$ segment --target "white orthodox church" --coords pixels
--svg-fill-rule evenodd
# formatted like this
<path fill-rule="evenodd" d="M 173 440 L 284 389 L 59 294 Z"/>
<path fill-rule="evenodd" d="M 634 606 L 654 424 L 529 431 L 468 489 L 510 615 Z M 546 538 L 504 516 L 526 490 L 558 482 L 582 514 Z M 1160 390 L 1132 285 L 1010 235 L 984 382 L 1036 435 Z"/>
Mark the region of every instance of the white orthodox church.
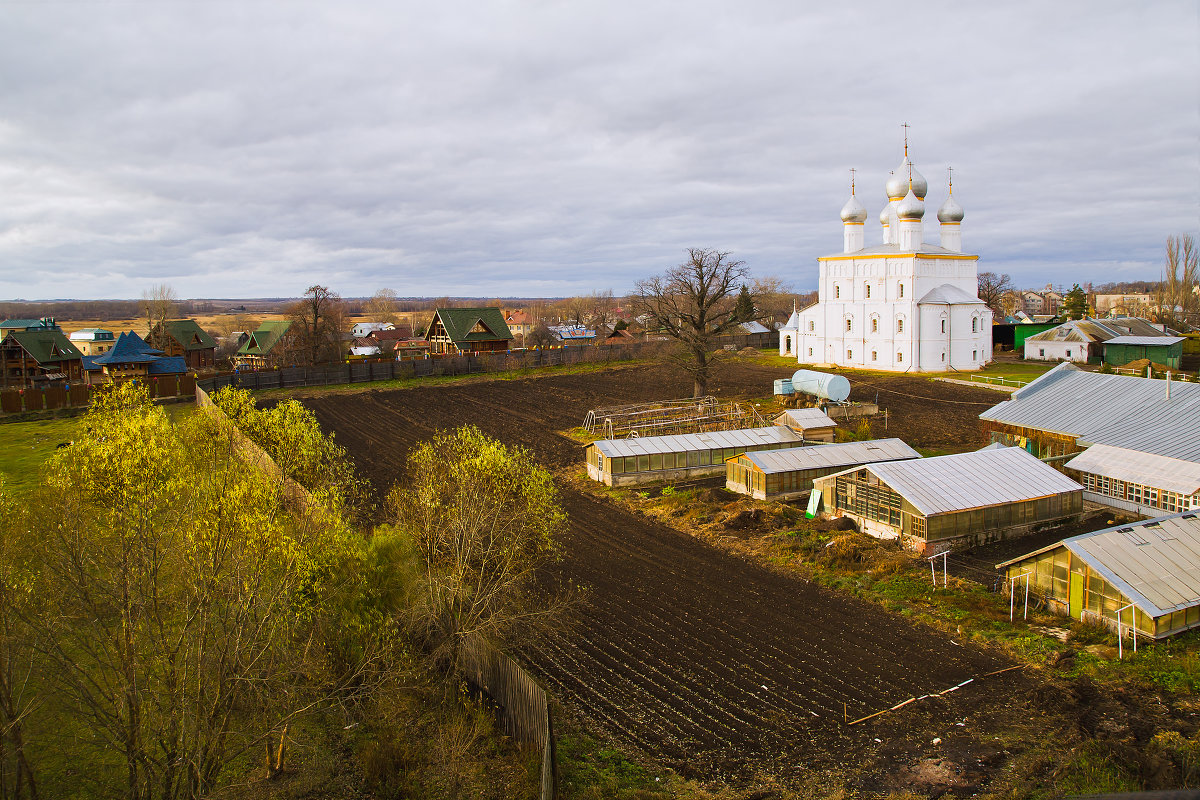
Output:
<path fill-rule="evenodd" d="M 940 246 L 924 242 L 923 220 L 928 183 L 909 161 L 906 141 L 904 160 L 885 185 L 888 202 L 881 212 L 882 244 L 865 247 L 866 208 L 856 199 L 853 180 L 850 199 L 843 208 L 844 251 L 819 258 L 818 303 L 793 314 L 780 333 L 780 354 L 795 357 L 799 363 L 828 367 L 836 366 L 893 371 L 932 372 L 977 370 L 992 359 L 992 312 L 977 296 L 977 256 L 962 252 L 960 224 L 965 214 L 950 192 L 939 210 Z"/>

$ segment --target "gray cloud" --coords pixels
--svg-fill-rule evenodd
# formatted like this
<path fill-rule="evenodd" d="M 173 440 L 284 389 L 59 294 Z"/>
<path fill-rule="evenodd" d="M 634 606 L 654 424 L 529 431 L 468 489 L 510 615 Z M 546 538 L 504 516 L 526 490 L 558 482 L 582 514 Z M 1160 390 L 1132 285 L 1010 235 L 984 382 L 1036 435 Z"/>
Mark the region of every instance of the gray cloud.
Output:
<path fill-rule="evenodd" d="M 731 250 L 758 274 L 780 274 L 802 289 L 815 285 L 815 256 L 838 250 L 848 167 L 858 168 L 860 196 L 874 219 L 884 201 L 883 181 L 901 159 L 901 121 L 911 122 L 912 158 L 930 181 L 926 238 L 936 240 L 934 212 L 945 196 L 945 166 L 955 166 L 955 194 L 966 210 L 964 244 L 989 268 L 1010 273 L 1021 285 L 1154 277 L 1167 234 L 1197 230 L 1200 178 L 1196 6 L 1187 0 L 1136 7 L 1112 2 L 1016 3 L 991 5 L 858 3 L 850 11 L 791 4 L 510 2 L 502 4 L 273 3 L 5 3 L 0 51 L 0 297 L 128 297 L 164 280 L 191 297 L 297 295 L 315 281 L 354 296 L 387 286 L 407 295 L 562 295 L 611 287 L 618 292 L 678 261 L 689 245 Z"/>

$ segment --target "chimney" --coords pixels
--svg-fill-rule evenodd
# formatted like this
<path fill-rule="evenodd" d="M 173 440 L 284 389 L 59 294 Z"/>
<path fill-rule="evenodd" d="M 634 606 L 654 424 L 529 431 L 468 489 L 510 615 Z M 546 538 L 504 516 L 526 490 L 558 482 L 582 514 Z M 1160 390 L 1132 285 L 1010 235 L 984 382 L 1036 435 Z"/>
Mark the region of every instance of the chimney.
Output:
<path fill-rule="evenodd" d="M 1171 372 L 1168 370 L 1166 374 L 1166 399 L 1169 400 L 1170 398 L 1171 382 Z"/>

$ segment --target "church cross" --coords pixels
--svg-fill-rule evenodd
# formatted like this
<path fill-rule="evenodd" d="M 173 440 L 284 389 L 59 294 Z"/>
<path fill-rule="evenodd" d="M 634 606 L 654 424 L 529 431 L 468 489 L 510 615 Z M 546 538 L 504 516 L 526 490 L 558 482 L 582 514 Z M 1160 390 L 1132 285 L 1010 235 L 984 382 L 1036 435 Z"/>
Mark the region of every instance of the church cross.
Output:
<path fill-rule="evenodd" d="M 850 168 L 849 172 L 850 171 L 852 183 L 852 197 L 855 192 L 855 180 L 856 168 Z"/>
<path fill-rule="evenodd" d="M 904 154 L 906 159 L 908 156 L 908 142 L 907 140 L 908 130 L 911 126 L 906 122 L 901 125 L 904 130 Z"/>

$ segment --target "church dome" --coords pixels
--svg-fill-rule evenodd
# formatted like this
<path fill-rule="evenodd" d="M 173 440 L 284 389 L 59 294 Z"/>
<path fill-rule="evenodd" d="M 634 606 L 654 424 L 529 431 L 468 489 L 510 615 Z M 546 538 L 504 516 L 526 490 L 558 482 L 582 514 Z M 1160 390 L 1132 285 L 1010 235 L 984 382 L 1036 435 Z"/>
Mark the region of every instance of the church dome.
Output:
<path fill-rule="evenodd" d="M 889 199 L 898 200 L 903 198 L 910 187 L 918 199 L 925 199 L 928 189 L 928 182 L 911 163 L 906 156 L 900 166 L 891 176 L 885 186 Z"/>
<path fill-rule="evenodd" d="M 892 203 L 890 202 L 884 206 L 880 213 L 879 218 L 880 223 L 884 226 L 888 226 L 890 222 L 890 211 Z"/>
<path fill-rule="evenodd" d="M 956 202 L 951 194 L 946 199 L 940 208 L 937 214 L 938 220 L 943 223 L 956 223 L 961 222 L 964 216 L 964 212 L 961 206 Z"/>
<path fill-rule="evenodd" d="M 865 222 L 869 214 L 865 208 L 852 193 L 851 197 L 843 207 L 841 211 L 841 218 L 844 223 L 854 223 L 861 224 Z"/>
<path fill-rule="evenodd" d="M 897 206 L 897 215 L 900 220 L 918 220 L 922 218 L 925 210 L 923 201 L 915 195 L 915 188 L 910 188 L 904 198 Z"/>

